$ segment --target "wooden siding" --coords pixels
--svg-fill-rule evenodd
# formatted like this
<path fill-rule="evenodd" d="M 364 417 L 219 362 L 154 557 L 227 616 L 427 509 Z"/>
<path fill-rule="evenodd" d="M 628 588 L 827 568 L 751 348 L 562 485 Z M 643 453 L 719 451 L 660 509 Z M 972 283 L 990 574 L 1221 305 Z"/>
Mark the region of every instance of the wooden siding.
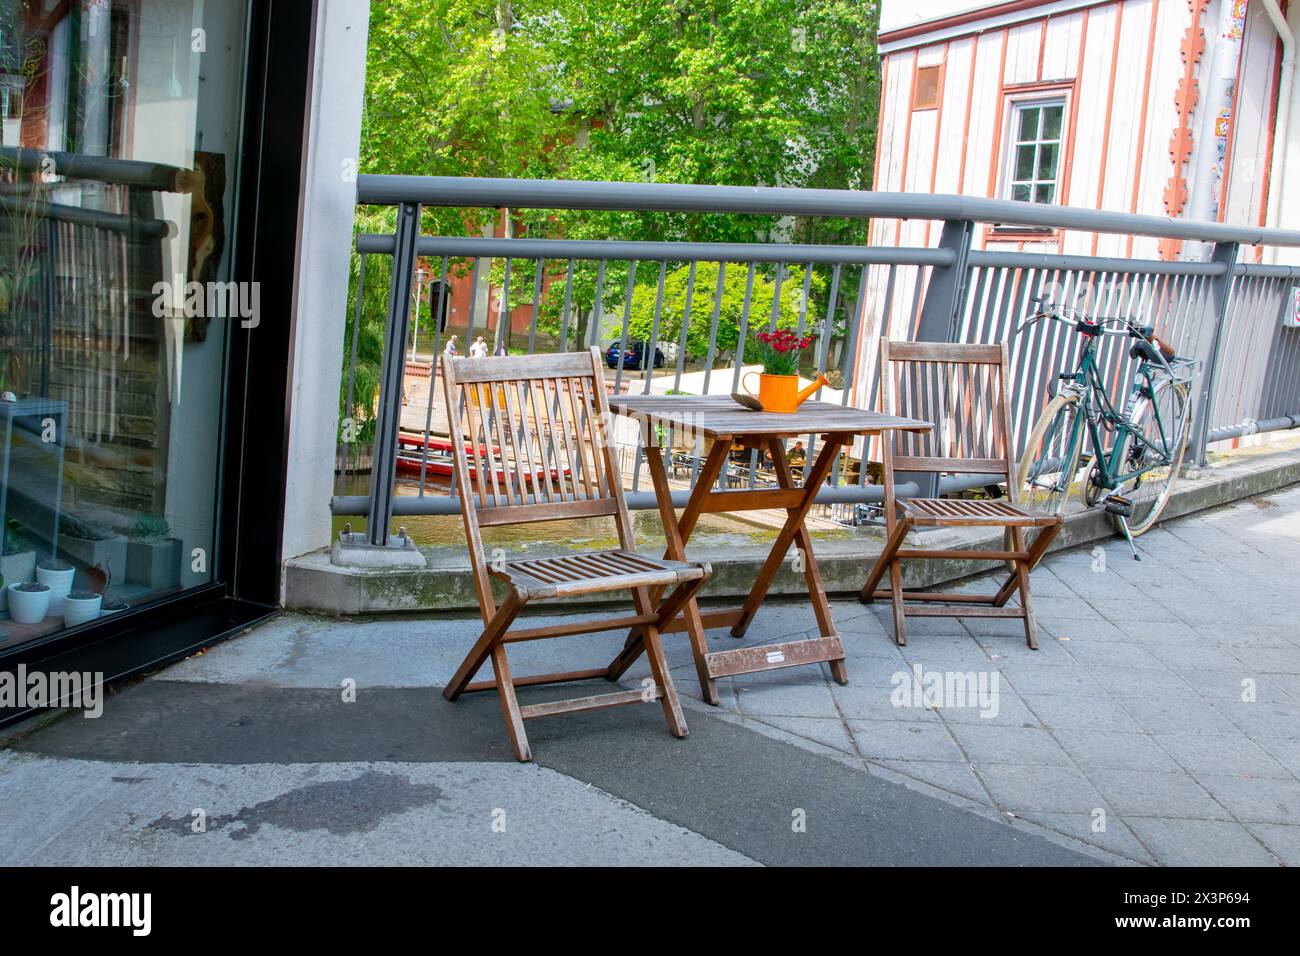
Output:
<path fill-rule="evenodd" d="M 1003 196 L 1007 95 L 1040 84 L 1062 84 L 1072 98 L 1066 124 L 1068 138 L 1059 173 L 1059 196 L 1069 205 L 1165 216 L 1164 192 L 1173 171 L 1168 142 L 1178 121 L 1175 94 L 1182 69 L 1181 40 L 1191 21 L 1186 0 L 1117 0 L 982 31 L 976 22 L 968 34 L 885 53 L 876 189 Z M 1248 9 L 1229 155 L 1230 174 L 1219 218 L 1232 223 L 1257 223 L 1266 186 L 1270 111 L 1275 94 L 1277 43 L 1257 3 Z M 980 230 L 976 240 L 981 247 L 1158 257 L 1155 239 L 1073 233 L 1034 241 L 1019 237 L 1007 242 Z M 920 221 L 875 220 L 871 239 L 882 244 L 935 245 L 938 226 Z M 909 107 L 916 68 L 943 64 L 940 108 L 914 111 Z M 1211 10 L 1200 24 L 1212 46 L 1217 19 Z"/>
<path fill-rule="evenodd" d="M 1067 96 L 1066 142 L 1058 174 L 1058 197 L 1066 205 L 1166 216 L 1164 195 L 1174 171 L 1169 142 L 1179 122 L 1176 93 L 1183 72 L 1182 43 L 1192 17 L 1187 0 L 1119 0 L 1062 10 L 1026 11 L 1024 21 L 990 27 L 977 21 L 930 43 L 922 36 L 883 56 L 876 189 L 1003 197 L 1009 95 L 1056 86 Z M 1270 128 L 1279 57 L 1277 40 L 1257 3 L 1248 8 L 1230 136 L 1226 200 L 1220 203 L 1220 220 L 1237 224 L 1261 223 L 1268 175 Z M 1160 245 L 1154 238 L 1072 232 L 1032 235 L 979 228 L 974 241 L 981 248 L 1160 258 Z M 886 301 L 888 269 L 870 271 L 859 342 L 872 343 L 880 335 L 906 339 L 914 330 L 917 269 L 903 266 L 895 271 L 891 301 Z M 941 223 L 876 219 L 871 226 L 873 244 L 933 247 L 938 242 Z M 938 109 L 911 110 L 912 89 L 917 67 L 943 65 L 941 99 Z M 872 346 L 860 347 L 856 391 L 865 391 L 874 371 Z M 1217 8 L 1213 3 L 1201 21 L 1209 55 L 1218 27 Z M 1194 114 L 1193 132 L 1199 136 L 1199 114 Z M 1204 76 L 1204 57 L 1195 75 Z"/>

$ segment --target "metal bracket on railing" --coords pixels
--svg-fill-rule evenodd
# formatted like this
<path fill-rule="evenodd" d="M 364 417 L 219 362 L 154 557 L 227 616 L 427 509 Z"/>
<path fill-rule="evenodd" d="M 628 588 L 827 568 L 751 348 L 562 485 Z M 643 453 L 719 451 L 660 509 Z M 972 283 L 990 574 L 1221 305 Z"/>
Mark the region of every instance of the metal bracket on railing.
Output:
<path fill-rule="evenodd" d="M 1221 242 L 1214 246 L 1211 262 L 1223 266 L 1223 272 L 1211 278 L 1212 305 L 1214 312 L 1214 323 L 1209 350 L 1205 360 L 1205 369 L 1191 437 L 1190 460 L 1199 467 L 1204 467 L 1207 463 L 1206 453 L 1219 353 L 1233 284 L 1233 275 L 1240 246 L 1233 242 Z"/>

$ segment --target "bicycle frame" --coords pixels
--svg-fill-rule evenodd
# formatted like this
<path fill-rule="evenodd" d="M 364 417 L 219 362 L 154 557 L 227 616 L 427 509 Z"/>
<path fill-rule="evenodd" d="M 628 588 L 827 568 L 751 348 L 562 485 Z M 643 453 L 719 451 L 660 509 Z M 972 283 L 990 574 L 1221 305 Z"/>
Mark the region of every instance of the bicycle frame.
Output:
<path fill-rule="evenodd" d="M 1158 461 L 1130 471 L 1122 471 L 1131 439 L 1154 450 L 1167 461 L 1170 456 L 1171 439 L 1162 420 L 1159 406 L 1155 399 L 1156 384 L 1150 363 L 1141 362 L 1138 367 L 1133 391 L 1125 409 L 1131 411 L 1133 404 L 1144 395 L 1151 400 L 1160 445 L 1151 442 L 1131 424 L 1127 415 L 1116 410 L 1100 374 L 1096 359 L 1097 337 L 1085 336 L 1082 354 L 1071 379 L 1073 386 L 1080 392 L 1080 415 L 1076 416 L 1067 449 L 1066 461 L 1071 460 L 1077 443 L 1082 440 L 1085 427 L 1092 448 L 1098 486 L 1110 490 L 1163 465 Z M 1104 432 L 1114 431 L 1115 440 L 1109 451 L 1105 451 Z"/>

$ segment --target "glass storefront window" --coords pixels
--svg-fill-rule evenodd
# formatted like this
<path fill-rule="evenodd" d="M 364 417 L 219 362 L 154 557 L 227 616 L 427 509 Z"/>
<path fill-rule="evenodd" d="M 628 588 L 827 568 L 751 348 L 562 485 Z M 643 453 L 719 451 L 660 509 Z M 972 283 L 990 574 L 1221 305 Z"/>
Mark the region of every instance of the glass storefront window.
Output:
<path fill-rule="evenodd" d="M 228 282 L 242 101 L 245 5 L 232 0 L 4 0 L 0 4 L 0 526 L 3 542 L 0 649 L 155 600 L 213 580 L 216 502 L 228 325 L 235 321 L 255 322 L 256 296 Z"/>

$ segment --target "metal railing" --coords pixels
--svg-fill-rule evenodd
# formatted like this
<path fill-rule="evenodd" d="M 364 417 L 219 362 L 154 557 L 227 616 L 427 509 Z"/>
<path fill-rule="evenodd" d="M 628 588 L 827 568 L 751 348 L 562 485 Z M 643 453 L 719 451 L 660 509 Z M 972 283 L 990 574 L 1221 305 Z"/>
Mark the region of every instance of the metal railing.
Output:
<path fill-rule="evenodd" d="M 880 336 L 927 341 L 1010 342 L 1015 434 L 1023 440 L 1049 395 L 1057 372 L 1071 363 L 1077 343 L 1067 328 L 1046 322 L 1013 340 L 1009 338 L 1036 298 L 1042 297 L 1149 324 L 1183 356 L 1201 361 L 1190 461 L 1204 461 L 1207 444 L 1251 433 L 1300 426 L 1300 330 L 1282 325 L 1300 268 L 1251 264 L 1243 246 L 1300 246 L 1300 233 L 959 196 L 774 188 L 381 176 L 360 176 L 358 204 L 398 206 L 394 234 L 357 236 L 362 281 L 371 255 L 391 260 L 369 495 L 335 495 L 334 514 L 367 516 L 371 544 L 386 544 L 392 516 L 454 513 L 458 508 L 445 483 L 436 489 L 428 443 L 445 426 L 435 418 L 437 361 L 446 334 L 491 336 L 491 349 L 516 342 L 510 330 L 521 312 L 528 322 L 526 351 L 556 351 L 645 337 L 641 367 L 630 368 L 621 348 L 611 365 L 610 386 L 619 391 L 738 391 L 747 340 L 780 322 L 816 339 L 805 374 L 827 373 L 834 388 L 821 398 L 872 406 L 878 389 L 875 343 Z M 943 223 L 938 247 L 815 245 L 784 242 L 722 243 L 432 236 L 420 233 L 421 209 L 432 206 L 471 209 L 609 210 L 697 215 L 927 219 Z M 1171 261 L 972 249 L 976 225 L 981 223 L 1159 237 L 1209 245 L 1207 261 Z M 873 452 L 860 442 L 853 455 L 842 457 L 816 500 L 828 506 L 879 502 L 865 466 Z M 433 363 L 427 403 L 403 424 L 402 402 L 414 301 Z M 440 283 L 468 278 L 467 307 L 444 321 L 421 320 L 414 282 L 422 260 Z M 416 494 L 395 495 L 400 431 L 419 435 L 427 444 L 403 462 L 419 482 Z M 1107 339 L 1100 356 L 1110 383 L 1126 383 L 1133 365 L 1124 342 Z M 637 448 L 628 475 L 632 508 L 653 508 Z M 365 318 L 358 288 L 344 417 L 353 418 L 357 331 Z M 994 476 L 950 476 L 929 487 L 932 494 L 991 484 Z M 752 454 L 746 473 L 756 482 L 760 464 Z M 659 374 L 644 356 L 665 356 Z M 817 435 L 808 435 L 804 447 L 815 454 Z M 346 471 L 348 442 L 342 442 L 340 459 Z"/>

